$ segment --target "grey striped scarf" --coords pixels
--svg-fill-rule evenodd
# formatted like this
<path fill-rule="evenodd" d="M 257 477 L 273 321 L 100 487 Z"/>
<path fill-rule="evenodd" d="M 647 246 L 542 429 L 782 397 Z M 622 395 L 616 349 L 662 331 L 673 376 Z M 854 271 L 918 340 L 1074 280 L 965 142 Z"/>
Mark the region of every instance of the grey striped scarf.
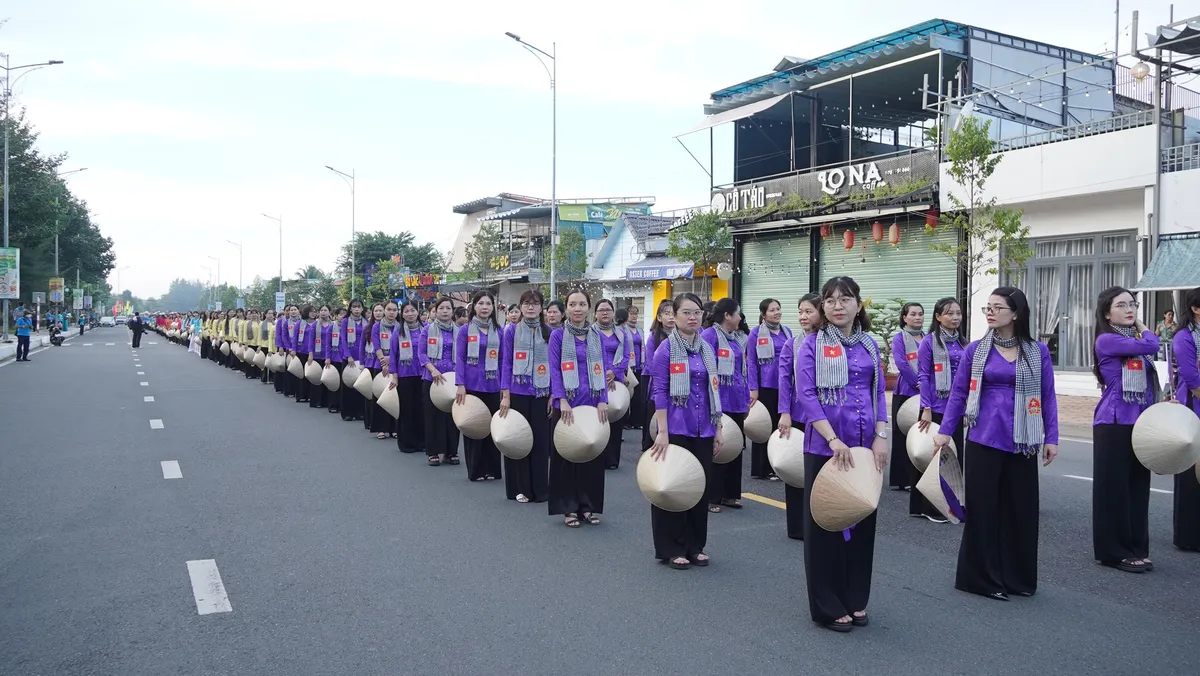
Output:
<path fill-rule="evenodd" d="M 499 338 L 497 328 L 475 316 L 467 325 L 468 333 L 466 363 L 473 366 L 479 364 L 479 353 L 480 345 L 479 336 L 482 328 L 491 328 L 487 333 L 487 345 L 485 355 L 484 378 L 489 380 L 497 378 L 498 373 L 498 355 Z"/>
<path fill-rule="evenodd" d="M 543 335 L 541 321 L 525 319 L 514 325 L 513 355 L 513 377 L 516 382 L 523 384 L 533 383 L 536 398 L 548 396 L 550 384 L 547 343 Z"/>
<path fill-rule="evenodd" d="M 746 359 L 744 358 L 747 336 L 738 330 L 727 332 L 720 326 L 714 325 L 715 332 L 718 345 L 716 371 L 721 384 L 731 384 L 733 380 L 734 367 L 736 359 L 730 345 L 731 340 L 738 354 L 743 354 L 741 374 L 744 381 L 747 376 L 747 370 Z"/>
<path fill-rule="evenodd" d="M 846 399 L 846 390 L 849 380 L 848 360 L 846 354 L 848 346 L 862 345 L 870 355 L 873 363 L 871 388 L 869 395 L 872 407 L 872 420 L 876 419 L 878 382 L 880 377 L 880 359 L 876 342 L 856 324 L 852 335 L 846 336 L 836 326 L 828 325 L 816 332 L 815 376 L 819 402 L 825 405 L 842 405 Z"/>
<path fill-rule="evenodd" d="M 1137 357 L 1129 357 L 1121 359 L 1122 369 L 1122 397 L 1125 402 L 1138 404 L 1157 403 L 1161 398 L 1161 388 L 1153 362 L 1155 354 L 1150 354 Z M 1134 327 L 1123 327 L 1110 324 L 1111 328 L 1117 333 L 1128 338 L 1135 339 L 1141 337 Z M 1148 389 L 1150 393 L 1150 400 L 1146 401 Z"/>
<path fill-rule="evenodd" d="M 791 338 L 792 334 L 789 328 L 780 324 L 772 324 L 768 322 L 763 322 L 758 328 L 756 346 L 756 356 L 758 363 L 763 365 L 773 363 L 775 356 L 772 331 L 780 330 L 784 334 L 785 338 Z"/>
<path fill-rule="evenodd" d="M 1040 452 L 1045 436 L 1042 412 L 1041 354 L 1037 342 L 1020 340 L 1017 336 L 1007 339 L 996 338 L 990 329 L 977 344 L 971 366 L 971 377 L 964 420 L 965 427 L 969 428 L 977 424 L 979 417 L 980 399 L 984 384 L 984 371 L 987 360 L 994 344 L 1001 347 L 1020 347 L 1015 364 L 1015 385 L 1013 439 L 1016 451 L 1026 455 L 1034 455 Z"/>
<path fill-rule="evenodd" d="M 911 370 L 916 374 L 918 367 L 918 354 L 919 340 L 924 337 L 924 333 L 919 329 L 904 328 L 902 332 L 905 354 Z"/>
<path fill-rule="evenodd" d="M 589 386 L 593 396 L 599 398 L 606 387 L 604 371 L 603 350 L 600 338 L 600 333 L 591 326 L 577 327 L 570 323 L 564 324 L 563 345 L 560 359 L 566 399 L 573 399 L 579 387 L 579 378 L 577 357 L 576 338 L 586 337 L 586 364 Z"/>
<path fill-rule="evenodd" d="M 673 405 L 684 407 L 688 404 L 691 393 L 689 355 L 700 353 L 706 369 L 706 378 L 709 389 L 709 405 L 710 421 L 714 424 L 718 423 L 722 415 L 719 395 L 716 357 L 711 345 L 697 335 L 688 343 L 676 328 L 668 337 L 670 362 L 669 369 L 669 392 Z"/>
<path fill-rule="evenodd" d="M 444 343 L 442 339 L 442 332 L 450 332 L 453 337 L 455 326 L 452 322 L 442 322 L 438 320 L 434 320 L 430 325 L 430 329 L 427 341 L 427 357 L 434 362 L 441 361 Z"/>
<path fill-rule="evenodd" d="M 937 399 L 948 399 L 949 397 L 953 378 L 952 373 L 952 368 L 946 343 L 951 342 L 959 343 L 960 337 L 959 331 L 950 332 L 939 326 L 936 330 L 932 343 L 932 358 L 936 395 Z"/>
<path fill-rule="evenodd" d="M 413 360 L 414 350 L 413 345 L 414 333 L 418 333 L 423 326 L 418 322 L 409 323 L 404 322 L 398 349 L 397 357 L 399 365 L 410 366 Z"/>
<path fill-rule="evenodd" d="M 612 323 L 604 325 L 597 321 L 593 325 L 597 331 L 612 331 L 618 342 L 617 347 L 613 359 L 614 372 L 617 364 L 621 362 L 624 357 L 625 351 L 625 346 L 628 340 L 623 327 L 619 327 Z"/>
<path fill-rule="evenodd" d="M 395 333 L 398 323 L 394 321 L 390 322 L 385 319 L 379 322 L 380 330 L 380 344 L 374 348 L 382 352 L 386 356 L 390 355 L 391 343 L 391 336 Z M 383 337 L 386 332 L 387 338 Z"/>

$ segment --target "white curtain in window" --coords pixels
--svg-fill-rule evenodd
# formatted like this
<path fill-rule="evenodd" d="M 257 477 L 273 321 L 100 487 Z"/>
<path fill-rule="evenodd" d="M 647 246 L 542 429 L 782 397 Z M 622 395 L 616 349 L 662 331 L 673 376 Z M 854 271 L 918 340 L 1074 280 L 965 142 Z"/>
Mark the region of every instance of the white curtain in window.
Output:
<path fill-rule="evenodd" d="M 1096 295 L 1094 281 L 1094 265 L 1090 263 L 1067 266 L 1067 320 L 1065 343 L 1060 349 L 1060 363 L 1065 366 L 1085 368 L 1090 368 L 1092 364 L 1092 337 Z"/>
<path fill-rule="evenodd" d="M 1035 318 L 1035 338 L 1042 341 L 1049 341 L 1051 337 L 1058 329 L 1059 321 L 1062 314 L 1061 302 L 1062 296 L 1060 267 L 1056 266 L 1040 267 L 1035 269 L 1035 296 L 1033 303 Z"/>

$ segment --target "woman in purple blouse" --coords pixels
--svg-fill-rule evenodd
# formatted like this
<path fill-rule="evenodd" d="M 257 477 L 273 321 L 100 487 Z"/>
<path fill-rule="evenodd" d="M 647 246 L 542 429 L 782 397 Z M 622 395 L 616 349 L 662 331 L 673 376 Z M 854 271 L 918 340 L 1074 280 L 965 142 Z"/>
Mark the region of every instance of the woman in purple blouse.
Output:
<path fill-rule="evenodd" d="M 430 390 L 434 383 L 443 384 L 445 373 L 453 373 L 455 369 L 453 302 L 450 298 L 442 296 L 433 305 L 434 318 L 424 332 L 424 344 L 418 353 L 422 382 L 422 399 L 425 411 L 426 428 L 425 433 L 426 455 L 430 466 L 438 466 L 444 462 L 450 465 L 458 465 L 459 430 L 453 421 L 451 413 L 443 411 L 435 406 L 430 398 Z"/>
<path fill-rule="evenodd" d="M 748 348 L 749 354 L 749 368 L 750 406 L 761 400 L 771 416 L 773 428 L 779 424 L 778 361 L 785 344 L 792 336 L 791 330 L 782 324 L 782 307 L 776 299 L 768 298 L 761 301 L 759 305 L 760 312 L 759 323 L 750 333 Z M 751 460 L 750 477 L 759 479 L 778 480 L 768 461 L 766 443 L 752 443 L 751 448 Z"/>
<path fill-rule="evenodd" d="M 951 297 L 939 299 L 935 305 L 929 332 L 921 342 L 918 352 L 918 375 L 920 382 L 920 398 L 921 414 L 917 425 L 921 432 L 925 432 L 933 423 L 941 423 L 949 398 L 954 375 L 958 370 L 967 341 L 959 331 L 962 318 L 961 306 L 957 300 Z M 909 498 L 909 515 L 913 517 L 923 517 L 932 522 L 947 523 L 946 518 L 917 490 L 911 490 Z M 961 425 L 953 436 L 957 449 L 965 448 Z M 918 478 L 915 466 L 908 462 L 914 473 L 913 485 Z"/>
<path fill-rule="evenodd" d="M 374 351 L 374 363 L 377 368 L 372 370 L 372 375 L 381 374 L 386 379 L 391 379 L 392 355 L 400 325 L 398 321 L 398 304 L 394 301 L 390 300 L 383 304 L 383 318 L 371 326 L 372 333 L 371 344 Z M 396 436 L 397 420 L 381 408 L 377 404 L 372 407 L 370 431 L 381 440 Z"/>
<path fill-rule="evenodd" d="M 500 408 L 500 356 L 504 349 L 503 335 L 495 316 L 496 301 L 490 290 L 480 290 L 475 293 L 468 309 L 469 322 L 459 329 L 455 338 L 457 402 L 463 402 L 468 393 L 480 398 L 494 415 Z M 474 481 L 488 481 L 501 478 L 501 456 L 490 435 L 482 440 L 464 438 L 463 443 L 469 480 Z"/>
<path fill-rule="evenodd" d="M 616 324 L 626 330 L 628 339 L 629 367 L 636 374 L 640 374 L 644 366 L 645 358 L 643 337 L 638 319 L 639 313 L 638 307 L 632 305 L 625 308 L 619 309 L 616 314 Z M 631 390 L 631 398 L 630 409 L 623 422 L 625 429 L 641 429 L 645 418 L 645 390 L 639 377 L 638 385 Z"/>
<path fill-rule="evenodd" d="M 711 314 L 711 326 L 702 332 L 701 338 L 709 344 L 716 354 L 721 410 L 742 429 L 749 406 L 748 370 L 747 361 L 749 332 L 737 302 L 729 297 L 716 301 Z M 740 453 L 734 460 L 723 464 L 713 463 L 708 474 L 707 497 L 710 512 L 719 513 L 723 506 L 741 510 L 743 461 Z"/>
<path fill-rule="evenodd" d="M 306 366 L 313 352 L 315 326 L 318 316 L 318 310 L 310 305 L 306 305 L 300 312 L 301 318 L 295 325 L 292 337 L 292 346 L 290 354 L 300 360 L 301 366 Z M 309 402 L 312 394 L 312 386 L 306 377 L 296 378 L 295 402 L 300 403 Z"/>
<path fill-rule="evenodd" d="M 423 414 L 421 368 L 417 355 L 423 342 L 424 328 L 419 320 L 419 312 L 414 302 L 408 300 L 401 306 L 399 326 L 392 339 L 389 369 L 393 379 L 392 386 L 397 389 L 400 403 L 400 416 L 396 422 L 396 438 L 399 451 L 405 453 L 423 453 L 425 449 L 424 421 Z"/>
<path fill-rule="evenodd" d="M 789 438 L 794 424 L 804 432 L 805 416 L 801 399 L 801 392 L 797 386 L 796 368 L 800 362 L 795 353 L 803 344 L 805 338 L 822 327 L 820 309 L 822 302 L 820 294 L 810 293 L 801 297 L 798 302 L 798 320 L 805 333 L 789 338 L 781 352 L 778 370 L 780 399 L 778 429 L 783 438 Z M 805 488 L 785 484 L 785 508 L 787 532 L 789 538 L 803 541 L 805 517 Z"/>
<path fill-rule="evenodd" d="M 675 321 L 672 299 L 664 299 L 659 304 L 645 344 L 646 359 L 641 372 L 641 384 L 644 402 L 644 411 L 642 429 L 642 442 L 641 447 L 643 451 L 653 446 L 654 440 L 650 435 L 650 420 L 655 416 L 655 406 L 653 398 L 652 371 L 653 363 L 653 356 L 657 346 L 663 343 L 675 328 Z"/>
<path fill-rule="evenodd" d="M 612 301 L 606 298 L 598 301 L 595 307 L 595 321 L 590 328 L 598 334 L 604 357 L 604 375 L 608 391 L 618 386 L 623 386 L 629 361 L 627 352 L 631 346 L 625 331 L 614 324 L 615 307 Z M 606 470 L 616 470 L 619 466 L 624 425 L 623 421 L 610 421 L 610 437 L 603 454 Z"/>
<path fill-rule="evenodd" d="M 943 452 L 961 421 L 967 430 L 964 452 L 966 511 L 958 515 L 966 521 L 958 557 L 955 588 L 996 600 L 1009 601 L 1009 593 L 1030 597 L 1036 592 L 1039 518 L 1038 455 L 1042 455 L 1047 467 L 1057 454 L 1058 426 L 1053 367 L 1048 348 L 1030 336 L 1030 309 L 1024 292 L 1012 287 L 1000 287 L 993 291 L 983 309 L 989 330 L 982 339 L 968 345 L 952 385 L 951 393 L 935 442 L 935 452 Z"/>
<path fill-rule="evenodd" d="M 298 319 L 299 311 L 295 305 L 287 305 L 277 318 L 276 322 L 275 341 L 276 351 L 286 354 L 292 350 L 291 337 L 294 328 L 294 317 Z M 286 396 L 293 396 L 293 378 L 288 371 L 284 370 L 276 373 L 275 384 L 276 391 Z"/>
<path fill-rule="evenodd" d="M 892 421 L 889 483 L 895 490 L 910 490 L 915 485 L 918 475 L 907 454 L 906 437 L 899 429 L 896 419 L 898 410 L 910 397 L 920 395 L 920 384 L 917 371 L 919 346 L 923 338 L 924 308 L 920 303 L 910 302 L 903 305 L 900 314 L 901 330 L 891 338 L 892 363 L 897 367 L 898 375 L 893 391 L 891 414 Z"/>
<path fill-rule="evenodd" d="M 850 447 L 867 447 L 873 451 L 875 470 L 881 473 L 888 462 L 888 414 L 878 344 L 866 333 L 872 326 L 861 300 L 859 285 L 850 277 L 836 277 L 826 281 L 821 291 L 824 327 L 805 338 L 797 354 L 797 373 L 803 413 L 809 429 L 804 440 L 806 478 L 814 479 L 828 462 L 834 463 L 834 469 L 844 471 L 853 465 Z M 805 512 L 804 556 L 810 611 L 813 621 L 834 631 L 847 632 L 854 626 L 866 626 L 869 622 L 866 610 L 870 594 L 877 512 L 872 513 L 851 529 L 833 533 L 820 528 L 811 517 L 811 502 Z"/>
<path fill-rule="evenodd" d="M 313 339 L 312 358 L 323 368 L 328 364 L 332 364 L 332 358 L 334 353 L 332 342 L 334 324 L 329 305 L 325 304 L 320 306 L 317 320 L 313 327 Z M 311 386 L 310 393 L 310 408 L 326 408 L 332 405 L 335 400 L 332 392 L 322 385 Z"/>
<path fill-rule="evenodd" d="M 501 368 L 501 398 L 499 411 L 500 417 L 506 417 L 510 408 L 521 414 L 531 427 L 533 434 L 532 450 L 522 460 L 513 460 L 505 457 L 503 461 L 507 498 L 522 503 L 544 503 L 549 497 L 548 473 L 550 452 L 550 365 L 548 347 L 551 329 L 541 318 L 543 298 L 540 292 L 530 289 L 522 293 L 517 306 L 521 314 L 518 322 L 505 326 Z"/>
<path fill-rule="evenodd" d="M 1200 355 L 1197 350 L 1197 345 L 1200 341 L 1200 288 L 1189 290 L 1184 299 L 1186 310 L 1180 313 L 1180 322 L 1172 340 L 1172 351 L 1178 371 L 1177 401 L 1186 403 L 1193 411 L 1200 413 Z M 1200 552 L 1200 488 L 1194 468 L 1190 468 L 1175 476 L 1173 502 L 1174 510 L 1173 525 L 1174 529 L 1173 542 L 1178 549 L 1185 551 Z"/>
<path fill-rule="evenodd" d="M 597 526 L 604 508 L 605 471 L 603 454 L 586 463 L 575 463 L 562 458 L 552 446 L 555 426 L 573 424 L 572 409 L 579 406 L 595 406 L 601 423 L 607 423 L 607 388 L 603 373 L 604 364 L 603 351 L 587 320 L 591 304 L 589 295 L 580 289 L 568 293 L 566 304 L 567 323 L 552 332 L 548 348 L 551 377 L 552 412 L 550 433 L 552 450 L 549 465 L 549 493 L 548 510 L 550 515 L 563 515 L 566 527 L 579 528 L 582 520 Z M 599 368 L 599 378 L 594 375 Z"/>
<path fill-rule="evenodd" d="M 664 459 L 672 444 L 694 455 L 709 477 L 714 453 L 720 449 L 722 408 L 716 350 L 698 334 L 703 314 L 702 305 L 697 295 L 686 293 L 677 296 L 673 303 L 676 327 L 667 340 L 656 348 L 653 360 L 654 396 L 658 431 L 650 455 L 656 462 Z M 656 559 L 682 571 L 692 565 L 702 567 L 709 565 L 709 556 L 703 552 L 707 543 L 708 500 L 701 499 L 695 506 L 685 512 L 669 512 L 651 504 L 651 520 Z"/>
<path fill-rule="evenodd" d="M 363 348 L 363 360 L 362 364 L 368 371 L 373 378 L 381 372 L 381 365 L 378 355 L 377 346 L 379 325 L 385 317 L 385 306 L 381 303 L 374 303 L 371 312 L 364 334 L 365 340 Z M 376 414 L 387 415 L 373 402 L 365 404 L 364 421 L 364 426 L 369 432 L 373 430 Z"/>
<path fill-rule="evenodd" d="M 354 364 L 359 368 L 363 368 L 367 323 L 363 316 L 364 307 L 361 300 L 355 299 L 350 302 L 350 315 L 340 320 L 340 354 L 344 365 Z M 357 390 L 349 386 L 344 386 L 339 389 L 340 397 L 339 407 L 342 421 L 363 420 L 365 400 Z"/>
<path fill-rule="evenodd" d="M 1150 472 L 1135 456 L 1132 445 L 1133 424 L 1144 410 L 1161 399 L 1161 390 L 1154 362 L 1160 346 L 1159 338 L 1137 317 L 1139 304 L 1131 292 L 1122 287 L 1112 287 L 1101 292 L 1097 301 L 1093 371 L 1102 390 L 1093 420 L 1093 493 L 1092 518 L 1094 557 L 1103 565 L 1136 574 L 1153 569 L 1149 554 L 1148 512 L 1150 492 Z"/>

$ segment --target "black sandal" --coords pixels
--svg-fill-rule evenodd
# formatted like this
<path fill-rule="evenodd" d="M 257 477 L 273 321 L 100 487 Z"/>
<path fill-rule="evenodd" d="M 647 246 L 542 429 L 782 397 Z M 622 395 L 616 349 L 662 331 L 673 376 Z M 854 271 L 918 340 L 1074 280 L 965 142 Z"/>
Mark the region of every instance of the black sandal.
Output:
<path fill-rule="evenodd" d="M 743 507 L 742 503 L 736 499 L 723 499 L 721 502 L 722 505 L 733 509 L 742 509 Z"/>
<path fill-rule="evenodd" d="M 822 626 L 826 628 L 839 633 L 848 633 L 852 631 L 853 627 L 853 619 L 848 622 L 834 621 L 826 623 Z"/>
<path fill-rule="evenodd" d="M 686 557 L 673 557 L 669 559 L 663 559 L 662 562 L 674 569 L 679 570 L 688 570 L 690 563 Z"/>
<path fill-rule="evenodd" d="M 601 522 L 600 517 L 593 513 L 586 513 L 583 517 L 589 525 L 599 525 Z"/>
<path fill-rule="evenodd" d="M 1132 573 L 1144 573 L 1146 568 L 1144 563 L 1135 559 L 1127 558 L 1116 562 L 1109 563 L 1110 566 L 1122 571 Z"/>
<path fill-rule="evenodd" d="M 441 462 L 440 458 L 436 456 L 428 456 L 428 465 L 434 467 L 440 466 Z"/>
<path fill-rule="evenodd" d="M 862 627 L 868 626 L 869 622 L 869 617 L 865 611 L 860 611 L 864 614 L 860 617 L 852 613 L 851 616 L 851 622 L 853 626 Z"/>
<path fill-rule="evenodd" d="M 447 457 L 446 462 L 451 465 L 459 465 L 460 463 L 459 459 L 457 455 L 452 455 Z"/>
<path fill-rule="evenodd" d="M 700 554 L 689 558 L 690 563 L 695 566 L 700 567 L 705 567 L 709 565 L 711 559 L 705 554 Z M 706 558 L 701 559 L 700 556 L 704 556 Z"/>
<path fill-rule="evenodd" d="M 572 528 L 579 528 L 581 525 L 579 518 L 574 513 L 570 513 L 564 516 L 564 523 L 567 527 Z"/>

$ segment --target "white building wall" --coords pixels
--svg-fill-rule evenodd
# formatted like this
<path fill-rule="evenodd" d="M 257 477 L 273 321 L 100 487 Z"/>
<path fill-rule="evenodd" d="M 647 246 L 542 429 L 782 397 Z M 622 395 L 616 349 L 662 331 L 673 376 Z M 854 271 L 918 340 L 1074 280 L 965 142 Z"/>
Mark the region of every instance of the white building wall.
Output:
<path fill-rule="evenodd" d="M 1164 174 L 1161 179 L 1162 193 L 1162 207 L 1163 218 L 1160 234 L 1176 234 L 1200 231 L 1200 170 L 1187 170 Z"/>
<path fill-rule="evenodd" d="M 615 235 L 609 235 L 616 238 L 611 244 L 606 260 L 593 259 L 592 266 L 592 273 L 596 279 L 605 280 L 625 280 L 625 271 L 628 266 L 641 260 L 644 256 L 638 253 L 636 239 L 631 231 L 627 227 L 619 226 L 614 229 Z"/>
<path fill-rule="evenodd" d="M 480 228 L 480 219 L 489 213 L 485 210 L 464 216 L 451 250 L 447 270 L 457 272 L 461 271 L 465 260 L 465 246 L 471 242 Z"/>

